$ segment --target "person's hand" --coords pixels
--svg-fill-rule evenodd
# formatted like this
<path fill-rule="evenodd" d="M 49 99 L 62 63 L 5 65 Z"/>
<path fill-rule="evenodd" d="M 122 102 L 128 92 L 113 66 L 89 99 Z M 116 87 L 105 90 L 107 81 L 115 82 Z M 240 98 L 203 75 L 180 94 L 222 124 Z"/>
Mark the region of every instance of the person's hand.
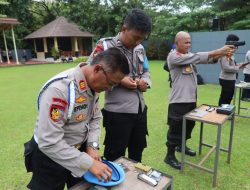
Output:
<path fill-rule="evenodd" d="M 239 69 L 241 69 L 245 68 L 246 64 L 239 64 Z"/>
<path fill-rule="evenodd" d="M 97 177 L 100 182 L 103 178 L 106 182 L 107 181 L 111 180 L 112 176 L 112 169 L 110 168 L 105 164 L 100 161 L 94 160 L 94 161 L 90 169 L 88 170 Z"/>
<path fill-rule="evenodd" d="M 121 85 L 129 89 L 136 89 L 137 88 L 137 84 L 135 80 L 134 81 L 131 77 L 127 76 L 126 76 L 122 79 L 121 84 Z"/>
<path fill-rule="evenodd" d="M 231 57 L 235 50 L 235 47 L 232 45 L 225 45 L 225 46 L 219 49 L 221 55 L 228 56 L 226 57 Z"/>
<path fill-rule="evenodd" d="M 99 154 L 99 151 L 94 149 L 95 148 L 93 148 L 89 146 L 89 147 L 86 148 L 86 153 L 92 157 L 92 158 L 96 160 L 101 161 L 101 158 Z"/>
<path fill-rule="evenodd" d="M 137 82 L 137 86 L 140 91 L 145 92 L 146 91 L 148 87 L 148 83 L 143 79 L 141 79 Z"/>

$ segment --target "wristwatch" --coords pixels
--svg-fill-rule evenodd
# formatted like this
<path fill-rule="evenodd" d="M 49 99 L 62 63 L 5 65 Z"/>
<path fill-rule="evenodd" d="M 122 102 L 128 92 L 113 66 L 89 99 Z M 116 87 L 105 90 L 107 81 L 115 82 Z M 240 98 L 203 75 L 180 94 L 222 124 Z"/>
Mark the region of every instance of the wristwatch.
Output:
<path fill-rule="evenodd" d="M 87 142 L 87 147 L 89 147 L 89 146 L 96 150 L 99 150 L 99 144 L 96 142 L 89 142 L 88 144 Z"/>

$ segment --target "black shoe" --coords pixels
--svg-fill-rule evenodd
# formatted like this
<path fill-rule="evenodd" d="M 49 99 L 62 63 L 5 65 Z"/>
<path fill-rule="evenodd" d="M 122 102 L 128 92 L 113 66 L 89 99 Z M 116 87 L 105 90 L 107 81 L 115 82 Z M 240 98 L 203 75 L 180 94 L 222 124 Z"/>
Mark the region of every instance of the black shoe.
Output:
<path fill-rule="evenodd" d="M 191 156 L 196 156 L 196 152 L 195 151 L 191 149 L 186 146 L 185 149 L 185 154 Z M 181 152 L 181 146 L 177 146 L 176 149 L 177 152 Z"/>
<path fill-rule="evenodd" d="M 164 160 L 165 163 L 170 165 L 172 167 L 179 170 L 181 169 L 181 163 L 176 159 L 175 155 L 167 155 Z"/>

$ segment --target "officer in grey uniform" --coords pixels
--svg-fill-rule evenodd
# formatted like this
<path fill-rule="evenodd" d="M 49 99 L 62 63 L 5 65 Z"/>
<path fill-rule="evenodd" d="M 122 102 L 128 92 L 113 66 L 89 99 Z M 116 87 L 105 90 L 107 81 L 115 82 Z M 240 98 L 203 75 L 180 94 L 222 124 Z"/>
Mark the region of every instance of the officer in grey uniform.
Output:
<path fill-rule="evenodd" d="M 224 56 L 219 59 L 218 62 L 219 62 L 221 66 L 221 70 L 219 78 L 219 82 L 221 86 L 221 92 L 218 104 L 220 106 L 223 104 L 230 104 L 233 97 L 235 88 L 235 84 L 238 74 L 239 71 L 244 68 L 244 64 L 236 64 L 236 62 L 233 55 L 237 49 L 238 48 L 234 47 L 231 55 Z M 238 36 L 233 34 L 229 34 L 226 39 L 226 41 L 239 41 L 239 37 Z"/>
<path fill-rule="evenodd" d="M 120 49 L 128 59 L 130 70 L 130 74 L 122 80 L 120 85 L 114 87 L 112 91 L 105 91 L 105 103 L 103 111 L 103 122 L 106 132 L 104 143 L 105 145 L 104 156 L 109 160 L 114 160 L 125 155 L 126 150 L 128 147 L 128 157 L 132 159 L 140 162 L 142 157 L 143 150 L 146 146 L 147 124 L 147 108 L 145 104 L 143 94 L 151 85 L 148 63 L 144 48 L 140 43 L 151 33 L 151 20 L 147 14 L 143 11 L 138 9 L 134 9 L 126 16 L 120 33 L 115 37 L 100 40 L 89 59 L 91 61 L 95 55 L 104 50 L 113 47 Z"/>
<path fill-rule="evenodd" d="M 55 76 L 46 83 L 42 88 L 38 97 L 38 115 L 35 126 L 34 135 L 31 140 L 25 144 L 25 162 L 27 171 L 33 172 L 32 178 L 27 187 L 31 189 L 40 190 L 48 189 L 59 190 L 63 190 L 66 183 L 68 188 L 74 185 L 81 180 L 84 173 L 88 171 L 92 172 L 99 180 L 103 179 L 107 181 L 111 179 L 112 171 L 106 164 L 102 163 L 99 155 L 100 123 L 102 116 L 99 104 L 99 92 L 110 89 L 115 85 L 119 84 L 122 79 L 129 73 L 129 68 L 127 60 L 121 51 L 116 48 L 111 48 L 95 57 L 90 64 L 83 63 L 74 68 L 65 71 Z"/>
<path fill-rule="evenodd" d="M 181 31 L 177 33 L 175 39 L 176 49 L 170 52 L 167 58 L 168 65 L 170 72 L 172 80 L 172 86 L 169 99 L 168 116 L 168 121 L 169 129 L 167 135 L 167 140 L 166 144 L 168 149 L 167 154 L 164 161 L 172 167 L 176 169 L 180 169 L 182 164 L 178 161 L 175 156 L 175 150 L 181 152 L 182 122 L 183 115 L 184 115 L 196 107 L 197 95 L 197 81 L 196 72 L 194 71 L 194 67 L 196 64 L 207 63 L 212 63 L 216 62 L 219 57 L 226 54 L 230 51 L 233 46 L 224 46 L 223 48 L 207 52 L 192 53 L 188 52 L 191 45 L 191 40 L 190 35 L 186 32 Z M 191 133 L 194 126 L 195 122 L 191 121 L 187 121 L 186 140 L 191 138 Z M 195 156 L 196 152 L 185 146 L 185 153 L 191 156 Z"/>
<path fill-rule="evenodd" d="M 244 81 L 250 83 L 250 64 L 246 65 L 246 66 L 243 71 L 244 75 Z M 250 89 L 243 89 L 242 96 L 242 100 L 245 100 L 250 99 Z M 246 54 L 245 61 L 246 62 L 250 62 L 250 50 L 248 50 Z"/>

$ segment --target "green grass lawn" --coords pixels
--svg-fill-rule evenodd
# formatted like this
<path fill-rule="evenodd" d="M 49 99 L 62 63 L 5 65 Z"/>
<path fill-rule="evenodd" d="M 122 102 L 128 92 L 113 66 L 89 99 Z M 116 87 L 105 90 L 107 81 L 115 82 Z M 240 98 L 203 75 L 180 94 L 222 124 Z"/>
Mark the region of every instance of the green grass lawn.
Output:
<path fill-rule="evenodd" d="M 17 190 L 26 189 L 26 184 L 30 181 L 31 174 L 25 171 L 23 160 L 23 143 L 31 138 L 37 113 L 36 101 L 37 95 L 41 87 L 51 76 L 76 65 L 76 63 L 70 64 L 54 64 L 0 68 L 0 161 L 0 190 Z M 168 77 L 168 73 L 163 70 L 163 61 L 152 61 L 150 65 L 151 76 L 153 83 L 152 89 L 145 93 L 145 98 L 149 109 L 148 114 L 148 126 L 149 132 L 148 141 L 148 145 L 143 154 L 143 163 L 156 168 L 174 177 L 174 190 L 195 190 L 212 189 L 212 175 L 187 166 L 184 174 L 180 174 L 180 172 L 171 168 L 163 162 L 166 152 L 166 148 L 165 144 L 167 129 L 166 121 L 169 89 Z M 232 155 L 230 165 L 226 164 L 227 154 L 222 151 L 220 155 L 218 174 L 218 185 L 217 189 L 227 190 L 242 189 L 250 189 L 250 147 L 250 142 L 249 138 L 250 130 L 250 119 L 236 117 L 235 124 Z M 219 85 L 201 85 L 198 89 L 198 105 L 203 103 L 217 105 L 220 89 Z M 211 144 L 215 144 L 216 134 L 216 126 L 205 125 L 204 130 L 204 141 Z M 199 124 L 197 124 L 194 130 L 192 139 L 188 141 L 188 145 L 197 150 L 199 137 Z M 229 131 L 229 121 L 223 126 L 222 135 L 222 147 L 228 147 Z M 214 156 L 211 156 L 205 163 L 205 167 L 212 167 L 214 162 Z M 186 157 L 191 161 L 200 161 L 201 155 L 194 158 Z M 209 150 L 204 147 L 202 157 Z M 250 107 L 250 103 L 243 103 L 247 106 Z M 178 152 L 176 157 L 181 158 Z M 102 136 L 102 141 L 104 134 L 104 130 Z M 101 99 L 103 102 L 103 94 Z M 102 146 L 101 151 L 104 151 Z"/>

